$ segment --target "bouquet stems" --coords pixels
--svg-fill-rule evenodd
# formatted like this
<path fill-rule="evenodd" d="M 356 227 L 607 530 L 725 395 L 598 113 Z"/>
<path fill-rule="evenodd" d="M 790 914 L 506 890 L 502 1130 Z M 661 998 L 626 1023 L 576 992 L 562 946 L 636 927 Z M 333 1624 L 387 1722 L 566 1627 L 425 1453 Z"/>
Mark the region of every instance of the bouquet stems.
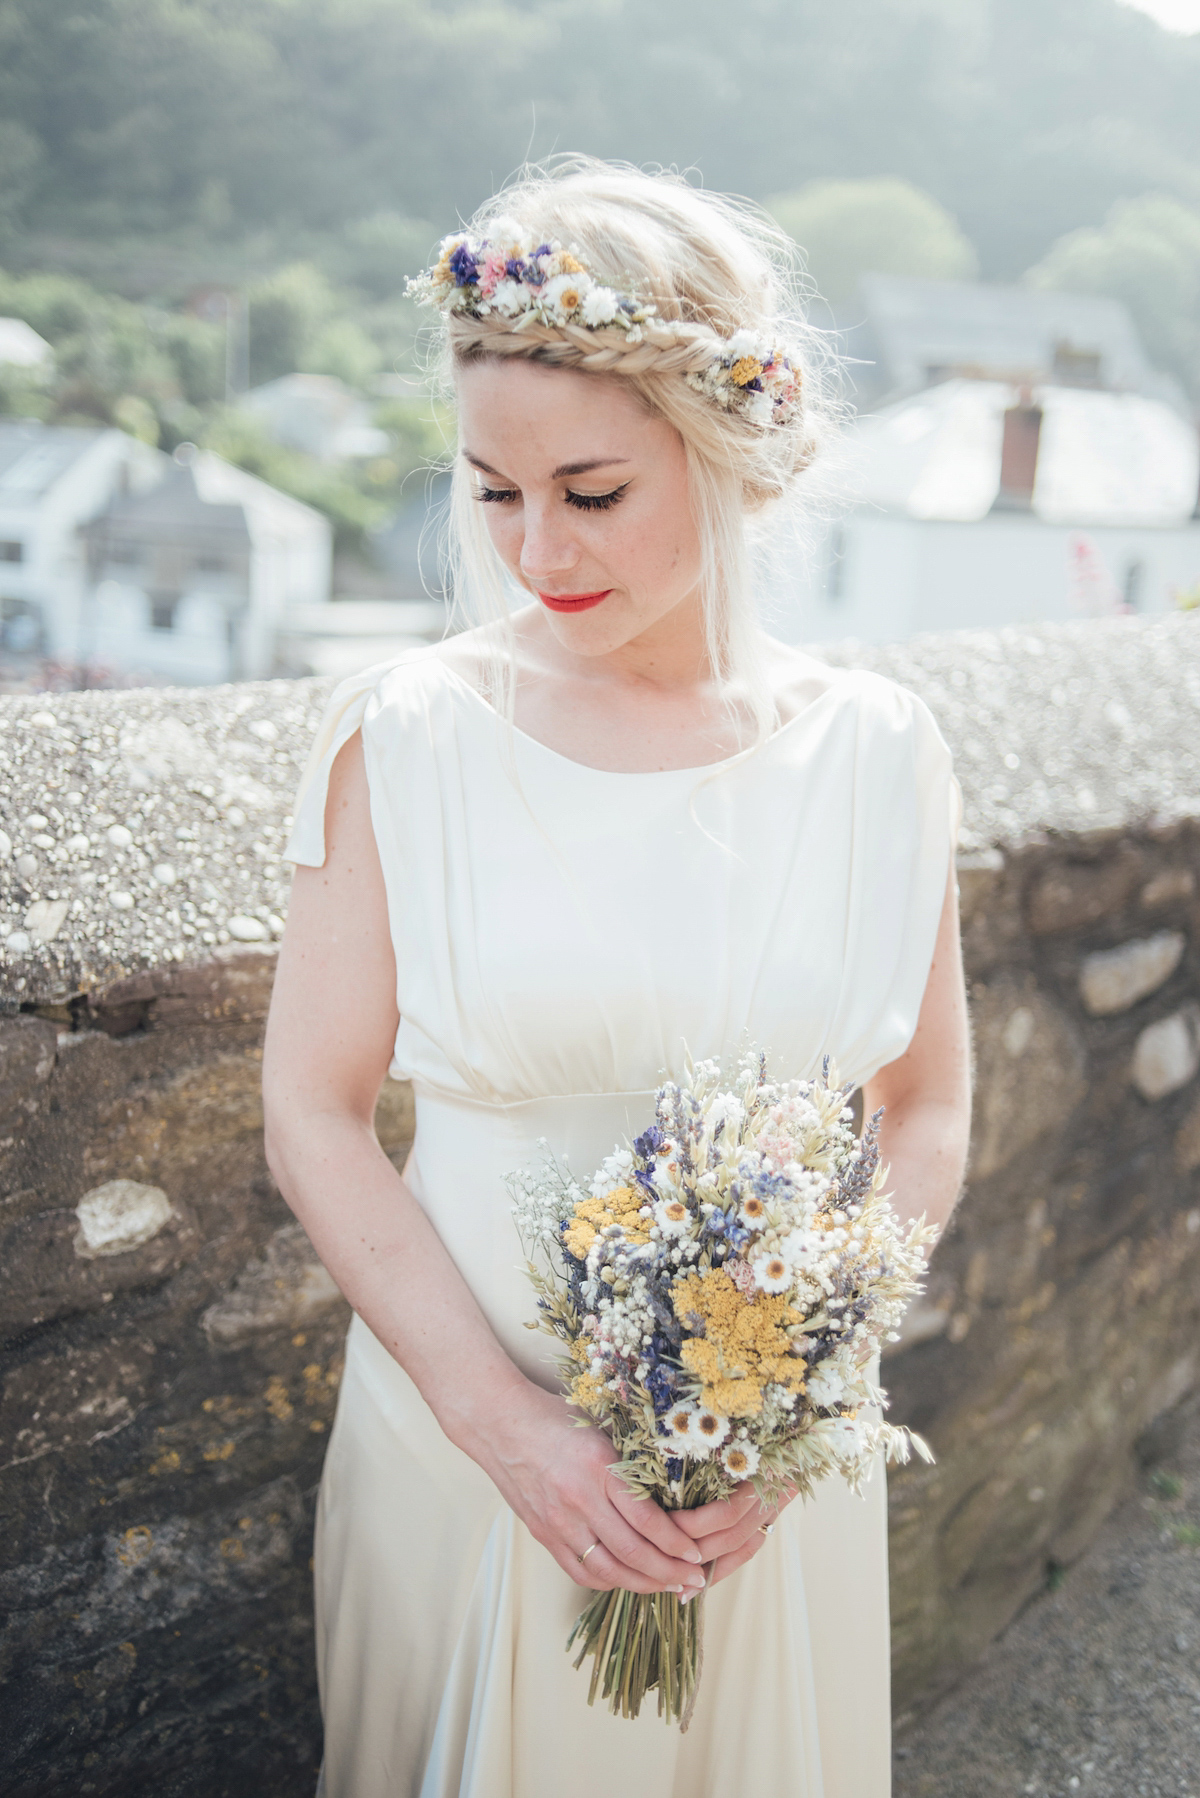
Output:
<path fill-rule="evenodd" d="M 578 1669 L 588 1657 L 594 1659 L 587 1702 L 594 1704 L 598 1695 L 607 1703 L 612 1714 L 636 1719 L 648 1692 L 657 1689 L 658 1715 L 687 1727 L 701 1671 L 703 1591 L 686 1605 L 673 1593 L 636 1594 L 622 1589 L 596 1593 L 579 1617 L 568 1639 L 568 1650 L 579 1644 L 574 1666 Z"/>

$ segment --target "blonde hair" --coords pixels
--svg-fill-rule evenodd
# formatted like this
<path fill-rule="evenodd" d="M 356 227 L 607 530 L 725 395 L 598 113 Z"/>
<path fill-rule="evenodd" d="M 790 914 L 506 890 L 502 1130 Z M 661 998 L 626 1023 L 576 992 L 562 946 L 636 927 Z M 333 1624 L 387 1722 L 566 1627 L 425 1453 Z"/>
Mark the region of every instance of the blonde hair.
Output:
<path fill-rule="evenodd" d="M 488 221 L 501 213 L 543 240 L 556 240 L 576 253 L 594 279 L 655 306 L 657 319 L 635 342 L 572 325 L 513 328 L 511 320 L 452 312 L 440 321 L 433 369 L 442 394 L 451 395 L 455 367 L 480 359 L 519 357 L 623 380 L 649 411 L 677 429 L 686 451 L 690 501 L 702 550 L 701 595 L 709 664 L 740 734 L 747 711 L 757 741 L 778 722 L 765 666 L 765 635 L 756 616 L 749 521 L 787 499 L 823 444 L 837 413 L 836 362 L 825 338 L 804 319 L 805 284 L 791 240 L 752 205 L 695 188 L 675 173 L 651 173 L 578 155 L 526 169 L 470 221 L 472 235 L 486 236 Z M 513 698 L 509 582 L 472 495 L 471 471 L 455 456 L 444 548 L 448 588 L 468 621 L 489 626 L 496 653 L 491 679 L 511 719 Z M 782 348 L 802 376 L 803 403 L 786 422 L 763 426 L 716 403 L 682 377 L 710 363 L 720 341 L 746 329 Z"/>

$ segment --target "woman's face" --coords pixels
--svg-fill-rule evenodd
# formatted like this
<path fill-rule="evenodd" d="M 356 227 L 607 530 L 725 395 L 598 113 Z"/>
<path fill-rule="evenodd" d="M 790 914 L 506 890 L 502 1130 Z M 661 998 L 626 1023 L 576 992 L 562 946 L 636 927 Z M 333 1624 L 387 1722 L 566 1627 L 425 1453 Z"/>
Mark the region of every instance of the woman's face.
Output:
<path fill-rule="evenodd" d="M 598 376 L 514 359 L 472 363 L 458 370 L 460 439 L 493 544 L 508 570 L 537 601 L 562 646 L 584 655 L 610 654 L 659 625 L 693 631 L 699 618 L 700 544 L 689 501 L 685 449 L 676 429 L 649 414 L 618 378 Z"/>

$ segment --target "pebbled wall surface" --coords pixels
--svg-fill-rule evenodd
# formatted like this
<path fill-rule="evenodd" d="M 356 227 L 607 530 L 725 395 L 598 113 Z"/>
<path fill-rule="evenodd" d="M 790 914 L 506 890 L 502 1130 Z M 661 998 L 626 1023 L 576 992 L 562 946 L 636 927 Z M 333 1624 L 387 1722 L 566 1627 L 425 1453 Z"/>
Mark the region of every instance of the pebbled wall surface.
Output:
<path fill-rule="evenodd" d="M 306 681 L 197 691 L 70 695 L 0 700 L 0 1603 L 5 1619 L 0 1646 L 0 1789 L 14 1798 L 310 1794 L 319 1758 L 309 1585 L 311 1506 L 336 1392 L 346 1311 L 263 1166 L 258 1078 L 261 1037 L 288 880 L 280 854 L 291 796 L 326 685 Z M 936 637 L 893 648 L 825 652 L 894 675 L 929 701 L 955 753 L 966 804 L 959 870 L 978 1068 L 971 1183 L 902 1342 L 884 1364 L 895 1414 L 929 1436 L 939 1461 L 890 1476 L 897 1712 L 944 1688 L 1059 1565 L 1077 1556 L 1130 1479 L 1136 1441 L 1200 1376 L 1200 619 Z M 402 1159 L 412 1130 L 407 1090 L 388 1084 L 377 1124 L 388 1153 Z"/>

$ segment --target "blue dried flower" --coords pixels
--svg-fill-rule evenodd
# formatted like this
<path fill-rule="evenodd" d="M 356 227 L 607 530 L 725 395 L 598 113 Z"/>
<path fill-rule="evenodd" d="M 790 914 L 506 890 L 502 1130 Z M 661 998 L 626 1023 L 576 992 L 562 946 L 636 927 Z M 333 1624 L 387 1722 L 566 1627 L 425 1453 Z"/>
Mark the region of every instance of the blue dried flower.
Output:
<path fill-rule="evenodd" d="M 645 1161 L 649 1161 L 665 1147 L 666 1137 L 659 1125 L 651 1125 L 645 1132 L 634 1140 L 633 1146 L 636 1153 Z"/>
<path fill-rule="evenodd" d="M 476 258 L 464 242 L 457 246 L 449 258 L 449 265 L 454 275 L 456 286 L 465 287 L 474 284 L 478 278 L 478 264 Z"/>

